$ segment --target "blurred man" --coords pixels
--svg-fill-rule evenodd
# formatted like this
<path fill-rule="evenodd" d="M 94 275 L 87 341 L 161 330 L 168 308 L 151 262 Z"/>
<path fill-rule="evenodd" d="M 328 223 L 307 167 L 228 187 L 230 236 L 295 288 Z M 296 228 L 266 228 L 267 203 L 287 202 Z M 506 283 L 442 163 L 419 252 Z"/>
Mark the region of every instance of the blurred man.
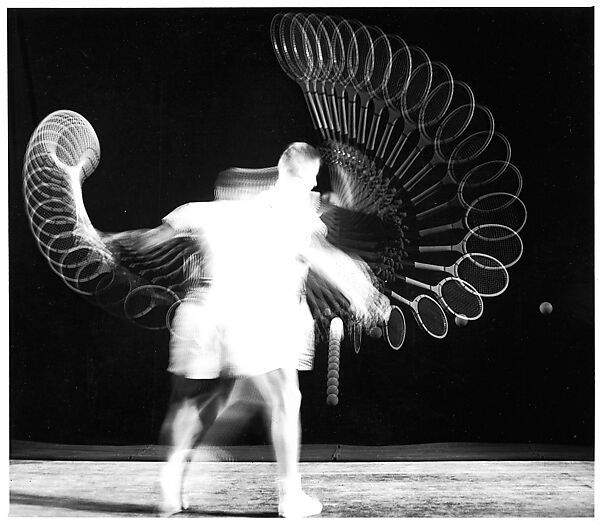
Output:
<path fill-rule="evenodd" d="M 205 255 L 206 270 L 210 276 L 210 284 L 193 289 L 177 311 L 170 348 L 169 370 L 172 374 L 172 393 L 170 406 L 161 435 L 170 448 L 169 455 L 161 475 L 161 514 L 168 515 L 181 511 L 187 504 L 182 498 L 184 475 L 193 450 L 225 406 L 235 380 L 243 378 L 251 382 L 261 394 L 270 413 L 270 431 L 278 466 L 279 514 L 285 517 L 303 517 L 321 513 L 322 503 L 303 492 L 299 473 L 300 425 L 299 416 L 301 399 L 296 368 L 308 344 L 307 334 L 311 321 L 303 290 L 309 266 L 342 288 L 351 282 L 344 282 L 339 272 L 341 265 L 353 266 L 357 263 L 328 245 L 324 239 L 325 227 L 315 212 L 310 196 L 320 167 L 320 156 L 316 149 L 306 143 L 293 143 L 285 150 L 278 163 L 278 180 L 274 187 L 253 200 L 192 203 L 179 207 L 167 216 L 161 226 L 142 235 L 138 242 L 141 249 L 150 249 L 177 234 L 191 235 L 198 240 L 199 248 Z M 365 314 L 368 298 L 374 290 L 368 278 L 362 283 L 353 281 L 350 301 L 358 314 Z"/>

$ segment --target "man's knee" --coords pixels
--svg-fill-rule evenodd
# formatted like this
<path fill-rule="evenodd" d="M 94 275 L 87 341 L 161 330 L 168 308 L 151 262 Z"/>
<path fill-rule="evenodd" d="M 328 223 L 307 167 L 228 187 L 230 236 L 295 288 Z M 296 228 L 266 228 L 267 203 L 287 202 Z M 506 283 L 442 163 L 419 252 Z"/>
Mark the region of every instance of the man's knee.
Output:
<path fill-rule="evenodd" d="M 285 389 L 283 393 L 284 397 L 284 403 L 285 409 L 289 411 L 297 412 L 300 410 L 301 402 L 301 392 L 295 384 L 293 387 L 289 387 Z"/>
<path fill-rule="evenodd" d="M 301 393 L 299 389 L 297 378 L 297 374 L 295 370 L 280 369 L 282 370 L 278 370 L 277 378 L 278 384 L 277 390 L 281 398 L 282 409 L 288 412 L 294 412 L 299 411 L 301 402 Z"/>

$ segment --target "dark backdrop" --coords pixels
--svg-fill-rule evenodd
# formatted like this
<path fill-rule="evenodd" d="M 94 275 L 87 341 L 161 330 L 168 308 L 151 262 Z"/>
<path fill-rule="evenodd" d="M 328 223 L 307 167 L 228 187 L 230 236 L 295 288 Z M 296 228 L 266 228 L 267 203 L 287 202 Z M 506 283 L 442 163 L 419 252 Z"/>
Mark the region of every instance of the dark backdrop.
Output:
<path fill-rule="evenodd" d="M 84 197 L 93 224 L 104 232 L 155 226 L 166 213 L 183 202 L 210 198 L 216 172 L 230 166 L 261 167 L 274 165 L 285 144 L 298 140 L 317 142 L 300 90 L 280 69 L 270 45 L 269 23 L 276 10 L 252 9 L 163 10 L 21 10 L 8 10 L 9 94 L 10 401 L 10 438 L 72 443 L 155 443 L 168 398 L 167 333 L 146 332 L 106 313 L 75 295 L 55 275 L 37 251 L 25 217 L 21 192 L 21 164 L 27 140 L 40 119 L 56 109 L 72 109 L 84 115 L 98 131 L 103 157 L 97 172 L 85 182 Z M 302 374 L 304 441 L 379 444 L 454 441 L 593 443 L 594 404 L 593 189 L 593 9 L 487 9 L 392 9 L 328 10 L 398 34 L 448 65 L 455 77 L 470 84 L 478 100 L 493 110 L 498 128 L 513 145 L 513 160 L 525 177 L 524 197 L 530 216 L 523 234 L 525 256 L 511 271 L 511 286 L 503 296 L 487 301 L 483 318 L 460 329 L 453 324 L 446 340 L 435 341 L 411 326 L 404 347 L 397 353 L 369 339 L 358 356 L 348 346 L 343 349 L 340 404 L 334 409 L 325 405 L 326 360 L 324 347 L 317 351 L 315 372 Z M 541 301 L 551 301 L 555 312 L 544 317 L 537 310 Z"/>

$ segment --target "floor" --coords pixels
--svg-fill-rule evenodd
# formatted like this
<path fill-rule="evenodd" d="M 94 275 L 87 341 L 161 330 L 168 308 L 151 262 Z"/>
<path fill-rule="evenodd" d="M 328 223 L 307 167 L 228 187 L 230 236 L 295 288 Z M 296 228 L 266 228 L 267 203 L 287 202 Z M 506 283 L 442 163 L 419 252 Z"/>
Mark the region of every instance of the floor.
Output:
<path fill-rule="evenodd" d="M 594 463 L 590 460 L 420 460 L 416 461 L 358 462 L 345 461 L 303 462 L 301 467 L 306 491 L 319 497 L 324 505 L 323 517 L 592 517 L 594 513 Z M 149 460 L 32 460 L 12 459 L 10 463 L 10 516 L 47 517 L 154 517 L 158 498 L 157 477 L 162 462 Z M 191 505 L 189 510 L 175 517 L 276 517 L 275 466 L 273 462 L 239 462 L 223 456 L 220 461 L 204 462 L 200 456 L 192 463 L 186 485 Z"/>

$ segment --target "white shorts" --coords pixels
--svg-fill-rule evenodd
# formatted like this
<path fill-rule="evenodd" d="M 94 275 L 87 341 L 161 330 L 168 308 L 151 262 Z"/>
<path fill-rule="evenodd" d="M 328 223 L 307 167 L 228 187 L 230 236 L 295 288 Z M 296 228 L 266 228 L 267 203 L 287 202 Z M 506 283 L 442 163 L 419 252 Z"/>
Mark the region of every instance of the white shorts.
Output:
<path fill-rule="evenodd" d="M 242 304 L 230 304 L 227 308 L 219 307 L 211 303 L 206 292 L 184 299 L 177 308 L 171 331 L 169 372 L 193 379 L 207 379 L 222 376 L 255 376 L 282 368 L 306 370 L 312 369 L 314 353 L 314 323 L 307 304 L 303 301 L 282 305 L 275 310 L 265 311 Z"/>

